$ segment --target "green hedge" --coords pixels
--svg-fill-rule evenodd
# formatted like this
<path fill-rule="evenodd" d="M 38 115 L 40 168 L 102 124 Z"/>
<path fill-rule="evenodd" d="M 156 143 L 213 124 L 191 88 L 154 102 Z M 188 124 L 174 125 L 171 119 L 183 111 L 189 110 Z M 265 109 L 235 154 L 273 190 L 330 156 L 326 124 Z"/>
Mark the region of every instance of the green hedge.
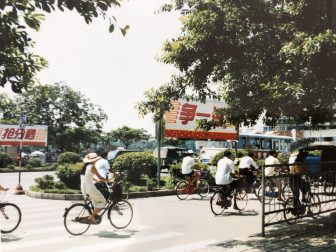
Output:
<path fill-rule="evenodd" d="M 141 175 L 146 175 L 151 178 L 155 176 L 156 172 L 156 159 L 151 153 L 135 152 L 133 153 L 126 153 L 120 156 L 114 161 L 112 166 L 112 170 L 117 171 L 122 171 L 125 175 L 125 179 L 130 182 L 136 184 L 140 181 Z"/>
<path fill-rule="evenodd" d="M 9 155 L 5 153 L 0 152 L 0 168 L 5 168 L 12 164 L 12 161 Z"/>
<path fill-rule="evenodd" d="M 78 162 L 81 162 L 80 155 L 76 153 L 72 152 L 65 152 L 61 154 L 60 154 L 58 158 L 58 163 L 61 164 L 69 163 L 74 164 Z"/>
<path fill-rule="evenodd" d="M 68 163 L 60 165 L 58 165 L 56 172 L 56 174 L 60 180 L 60 181 L 64 183 L 67 188 L 72 189 L 80 189 L 80 173 L 84 164 L 85 163 L 80 162 L 78 163 L 72 164 Z"/>

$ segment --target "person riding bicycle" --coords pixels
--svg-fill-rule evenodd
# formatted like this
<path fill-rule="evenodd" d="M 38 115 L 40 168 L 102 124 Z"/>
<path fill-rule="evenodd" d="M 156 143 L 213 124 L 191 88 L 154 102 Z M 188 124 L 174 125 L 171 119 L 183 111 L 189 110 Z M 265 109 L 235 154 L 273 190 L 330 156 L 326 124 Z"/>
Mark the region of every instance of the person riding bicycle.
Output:
<path fill-rule="evenodd" d="M 249 151 L 247 156 L 245 156 L 240 159 L 239 166 L 239 173 L 240 175 L 244 175 L 246 177 L 246 181 L 249 189 L 250 187 L 251 189 L 254 180 L 255 178 L 255 176 L 252 171 L 255 170 L 259 170 L 259 168 L 253 158 L 254 157 L 254 153 L 251 151 Z"/>
<path fill-rule="evenodd" d="M 192 169 L 195 164 L 196 164 L 194 158 L 192 157 L 193 153 L 192 151 L 188 151 L 188 152 L 187 156 L 183 158 L 181 167 L 181 171 L 184 176 L 189 177 L 190 177 L 191 180 L 190 183 L 191 186 L 196 186 L 199 181 L 200 181 L 201 173 Z"/>
<path fill-rule="evenodd" d="M 110 172 L 110 165 L 107 159 L 108 153 L 105 151 L 100 154 L 101 159 L 100 157 L 99 161 L 98 159 L 95 165 L 97 170 L 101 177 L 108 179 L 108 175 Z M 105 199 L 109 199 L 107 198 L 111 195 L 110 194 L 108 187 L 106 183 L 98 179 L 96 175 L 94 175 L 93 180 L 94 178 L 94 183 L 97 189 L 104 195 Z"/>
<path fill-rule="evenodd" d="M 278 153 L 274 150 L 270 150 L 269 155 L 265 160 L 265 166 L 266 164 L 265 171 L 265 176 L 274 176 L 278 175 L 278 171 L 279 167 L 273 166 L 270 165 L 276 165 L 280 164 L 280 162 L 277 157 L 278 155 Z M 282 187 L 281 182 L 281 178 L 273 178 L 269 180 L 278 188 L 278 200 L 281 200 Z"/>
<path fill-rule="evenodd" d="M 89 195 L 91 201 L 94 207 L 94 210 L 90 216 L 85 217 L 80 221 L 86 222 L 90 224 L 95 224 L 98 216 L 98 214 L 104 207 L 106 203 L 106 200 L 102 193 L 97 189 L 93 182 L 93 178 L 95 175 L 97 179 L 102 182 L 109 182 L 109 180 L 101 176 L 98 172 L 96 166 L 96 162 L 102 157 L 100 157 L 95 153 L 88 153 L 83 160 L 84 163 L 87 164 L 84 176 L 84 180 L 82 184 L 80 185 L 84 188 L 81 188 L 83 193 Z"/>
<path fill-rule="evenodd" d="M 227 196 L 232 194 L 231 193 L 237 186 L 239 180 L 233 178 L 234 172 L 235 174 L 234 168 L 234 164 L 232 160 L 231 159 L 232 155 L 231 151 L 225 149 L 224 154 L 224 158 L 220 159 L 218 162 L 217 166 L 217 170 L 215 176 L 216 185 L 224 186 L 225 185 L 230 185 L 230 188 L 227 194 Z M 223 201 L 227 200 L 226 199 L 226 194 L 225 197 L 221 199 Z M 234 205 L 234 209 L 238 209 L 236 205 Z"/>

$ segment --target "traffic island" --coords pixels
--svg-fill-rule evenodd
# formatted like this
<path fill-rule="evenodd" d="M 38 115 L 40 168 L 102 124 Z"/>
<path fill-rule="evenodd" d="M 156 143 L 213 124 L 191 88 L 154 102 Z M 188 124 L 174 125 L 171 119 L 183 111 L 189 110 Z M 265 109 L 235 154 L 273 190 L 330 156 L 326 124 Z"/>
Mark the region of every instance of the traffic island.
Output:
<path fill-rule="evenodd" d="M 43 199 L 62 200 L 71 200 L 75 201 L 76 200 L 84 200 L 84 198 L 82 194 L 63 194 L 51 193 L 35 192 L 30 190 L 26 190 L 26 195 L 30 197 Z M 155 197 L 164 196 L 175 195 L 175 190 L 157 190 L 157 191 L 137 192 L 130 192 L 129 194 L 129 198 L 136 198 Z"/>

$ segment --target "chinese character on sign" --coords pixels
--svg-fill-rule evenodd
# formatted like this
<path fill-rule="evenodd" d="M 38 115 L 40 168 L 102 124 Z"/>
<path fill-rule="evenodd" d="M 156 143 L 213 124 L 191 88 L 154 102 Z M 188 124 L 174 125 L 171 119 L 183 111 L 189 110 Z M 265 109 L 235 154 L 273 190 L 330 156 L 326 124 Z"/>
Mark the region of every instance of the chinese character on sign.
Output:
<path fill-rule="evenodd" d="M 187 124 L 189 122 L 194 120 L 196 113 L 197 105 L 186 103 L 182 105 L 180 116 L 179 118 L 182 122 L 182 124 Z"/>
<path fill-rule="evenodd" d="M 14 139 L 15 131 L 15 129 L 13 128 L 6 128 L 4 131 L 3 136 L 2 134 L 3 139 Z"/>
<path fill-rule="evenodd" d="M 33 140 L 35 137 L 37 130 L 35 129 L 28 129 L 26 130 L 25 139 Z"/>

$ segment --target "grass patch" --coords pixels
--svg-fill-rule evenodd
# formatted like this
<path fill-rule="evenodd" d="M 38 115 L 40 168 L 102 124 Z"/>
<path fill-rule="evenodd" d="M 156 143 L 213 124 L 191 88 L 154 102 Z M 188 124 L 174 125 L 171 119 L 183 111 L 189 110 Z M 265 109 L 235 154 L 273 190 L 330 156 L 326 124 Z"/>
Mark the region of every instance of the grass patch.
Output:
<path fill-rule="evenodd" d="M 81 194 L 81 192 L 80 190 L 66 189 L 46 189 L 44 190 L 40 188 L 37 186 L 32 186 L 29 188 L 31 191 L 45 193 L 49 193 L 66 194 Z"/>

